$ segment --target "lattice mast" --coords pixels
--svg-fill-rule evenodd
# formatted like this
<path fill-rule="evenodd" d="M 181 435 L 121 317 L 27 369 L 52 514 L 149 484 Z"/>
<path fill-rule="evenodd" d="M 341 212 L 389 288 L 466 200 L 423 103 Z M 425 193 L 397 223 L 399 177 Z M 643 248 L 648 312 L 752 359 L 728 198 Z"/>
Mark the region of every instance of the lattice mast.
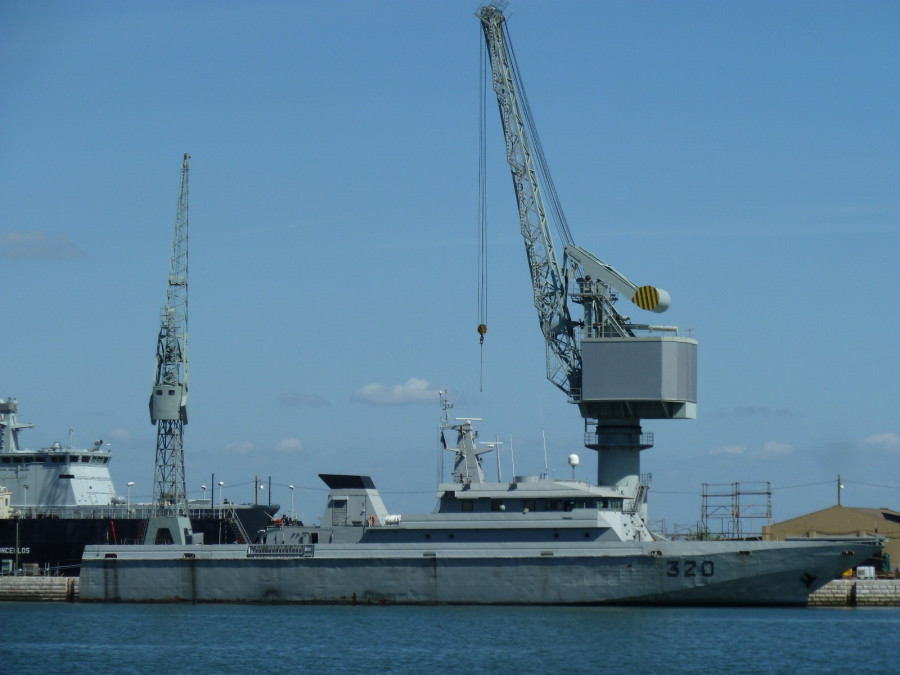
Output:
<path fill-rule="evenodd" d="M 653 445 L 649 435 L 641 434 L 640 418 L 694 418 L 696 407 L 696 342 L 686 338 L 657 337 L 660 332 L 678 333 L 675 327 L 634 324 L 614 307 L 621 294 L 643 310 L 663 313 L 672 302 L 668 293 L 651 285 L 639 287 L 590 252 L 574 244 L 546 162 L 512 49 L 503 12 L 507 2 L 494 2 L 478 10 L 490 66 L 492 87 L 497 99 L 519 215 L 538 318 L 546 344 L 547 378 L 576 403 L 585 422 L 585 445 L 599 452 L 598 483 L 619 485 L 641 498 L 638 451 Z M 550 228 L 551 219 L 564 245 L 562 266 L 559 262 Z M 576 320 L 571 317 L 569 302 L 582 306 L 583 316 Z"/>
<path fill-rule="evenodd" d="M 187 339 L 188 333 L 188 195 L 189 154 L 185 152 L 181 169 L 181 180 L 176 215 L 173 245 L 167 287 L 166 305 L 161 311 L 160 330 L 157 343 L 155 377 L 150 402 L 150 421 L 157 426 L 157 440 L 153 502 L 156 514 L 162 516 L 188 516 L 184 459 L 183 432 L 187 423 L 188 373 Z"/>

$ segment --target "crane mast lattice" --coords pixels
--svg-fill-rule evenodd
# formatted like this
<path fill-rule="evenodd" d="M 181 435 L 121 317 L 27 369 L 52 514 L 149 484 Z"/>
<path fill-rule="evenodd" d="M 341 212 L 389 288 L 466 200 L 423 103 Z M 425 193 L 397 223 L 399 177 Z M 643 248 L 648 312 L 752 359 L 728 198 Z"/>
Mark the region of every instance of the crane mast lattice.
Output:
<path fill-rule="evenodd" d="M 189 529 L 183 445 L 184 426 L 187 422 L 188 372 L 187 342 L 188 332 L 188 191 L 189 154 L 185 152 L 181 169 L 181 179 L 167 289 L 166 305 L 161 311 L 160 329 L 157 342 L 155 376 L 150 402 L 150 419 L 157 428 L 157 441 L 153 495 L 154 515 L 163 518 L 184 518 Z M 169 532 L 174 540 L 184 531 L 184 523 L 178 523 L 176 533 Z"/>
<path fill-rule="evenodd" d="M 581 369 L 572 326 L 565 300 L 566 285 L 558 265 L 554 242 L 550 232 L 538 171 L 527 128 L 527 119 L 518 95 L 515 80 L 517 76 L 504 37 L 504 23 L 502 11 L 498 7 L 491 5 L 481 9 L 481 17 L 490 64 L 492 85 L 497 97 L 506 146 L 506 153 L 512 176 L 517 199 L 521 229 L 524 240 L 538 318 L 547 346 L 547 378 L 568 394 Z"/>
<path fill-rule="evenodd" d="M 598 484 L 617 486 L 632 493 L 636 507 L 643 498 L 639 451 L 652 446 L 652 435 L 641 433 L 640 418 L 672 419 L 696 417 L 696 340 L 677 336 L 677 327 L 633 323 L 614 306 L 622 295 L 641 309 L 660 313 L 670 307 L 670 294 L 653 286 L 637 286 L 609 265 L 581 247 L 575 245 L 553 185 L 509 39 L 504 10 L 507 2 L 492 2 L 478 11 L 489 61 L 492 87 L 497 99 L 522 232 L 540 327 L 546 343 L 548 379 L 566 393 L 569 401 L 578 405 L 585 422 L 585 445 L 598 452 Z M 551 218 L 564 244 L 562 262 L 560 266 L 550 227 Z M 570 303 L 582 306 L 582 317 L 576 320 L 571 317 Z"/>

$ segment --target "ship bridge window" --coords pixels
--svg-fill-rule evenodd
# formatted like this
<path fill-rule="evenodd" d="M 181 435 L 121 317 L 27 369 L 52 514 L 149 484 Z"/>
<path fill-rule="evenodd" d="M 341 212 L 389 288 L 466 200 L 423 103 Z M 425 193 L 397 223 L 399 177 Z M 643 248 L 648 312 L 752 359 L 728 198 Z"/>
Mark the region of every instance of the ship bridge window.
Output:
<path fill-rule="evenodd" d="M 588 500 L 580 499 L 578 500 L 565 500 L 564 505 L 564 511 L 571 511 L 574 509 L 595 508 L 595 500 Z"/>
<path fill-rule="evenodd" d="M 536 500 L 532 499 L 524 499 L 523 502 L 523 506 L 525 510 L 532 511 L 536 510 Z"/>
<path fill-rule="evenodd" d="M 505 511 L 505 506 L 503 500 L 491 500 L 491 510 L 496 512 L 497 511 Z"/>
<path fill-rule="evenodd" d="M 474 503 L 470 500 L 461 500 L 461 512 L 472 512 L 474 509 Z"/>
<path fill-rule="evenodd" d="M 544 509 L 550 511 L 557 511 L 562 509 L 562 502 L 559 500 L 545 500 L 544 505 L 545 503 Z"/>

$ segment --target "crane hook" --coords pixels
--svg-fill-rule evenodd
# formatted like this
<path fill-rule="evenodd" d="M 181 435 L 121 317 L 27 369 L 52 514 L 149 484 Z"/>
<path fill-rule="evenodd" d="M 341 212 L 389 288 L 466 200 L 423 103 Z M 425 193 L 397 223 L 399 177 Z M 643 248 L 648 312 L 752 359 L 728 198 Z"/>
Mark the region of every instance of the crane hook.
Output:
<path fill-rule="evenodd" d="M 483 323 L 478 325 L 477 330 L 480 336 L 480 344 L 483 344 L 485 335 L 487 331 L 487 326 Z"/>

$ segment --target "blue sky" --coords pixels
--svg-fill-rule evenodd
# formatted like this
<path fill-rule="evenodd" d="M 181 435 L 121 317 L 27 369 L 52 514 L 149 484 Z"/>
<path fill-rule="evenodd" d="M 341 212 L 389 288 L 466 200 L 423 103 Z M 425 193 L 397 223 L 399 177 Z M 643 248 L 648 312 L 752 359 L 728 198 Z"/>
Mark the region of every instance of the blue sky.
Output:
<path fill-rule="evenodd" d="M 66 440 L 70 426 L 80 447 L 102 437 L 114 450 L 113 476 L 121 493 L 133 479 L 133 499 L 150 496 L 156 438 L 146 410 L 172 238 L 182 152 L 190 152 L 190 421 L 184 438 L 189 491 L 197 498 L 213 472 L 230 500 L 251 501 L 255 475 L 273 482 L 272 499 L 288 507 L 293 483 L 296 509 L 313 520 L 324 506 L 319 471 L 372 475 L 392 511 L 432 509 L 437 469 L 438 389 L 449 388 L 455 414 L 483 417 L 480 438 L 503 440 L 504 478 L 510 477 L 510 435 L 518 474 L 544 470 L 544 435 L 552 474 L 569 477 L 568 453 L 581 453 L 580 478 L 595 476 L 596 459 L 581 447 L 582 419 L 544 375 L 544 350 L 534 311 L 496 106 L 488 105 L 488 333 L 484 347 L 483 391 L 479 391 L 477 257 L 479 6 L 477 2 L 9 2 L 0 3 L 0 285 L 4 294 L 0 395 L 18 397 L 32 448 Z M 670 528 L 697 523 L 702 484 L 771 481 L 776 521 L 834 504 L 839 473 L 846 505 L 900 508 L 900 440 L 896 303 L 900 208 L 900 5 L 888 2 L 556 2 L 513 0 L 509 28 L 537 125 L 575 241 L 638 282 L 665 287 L 674 299 L 664 321 L 692 330 L 699 343 L 699 417 L 696 421 L 645 422 L 657 445 L 642 455 L 642 470 L 653 474 L 650 515 Z"/>

